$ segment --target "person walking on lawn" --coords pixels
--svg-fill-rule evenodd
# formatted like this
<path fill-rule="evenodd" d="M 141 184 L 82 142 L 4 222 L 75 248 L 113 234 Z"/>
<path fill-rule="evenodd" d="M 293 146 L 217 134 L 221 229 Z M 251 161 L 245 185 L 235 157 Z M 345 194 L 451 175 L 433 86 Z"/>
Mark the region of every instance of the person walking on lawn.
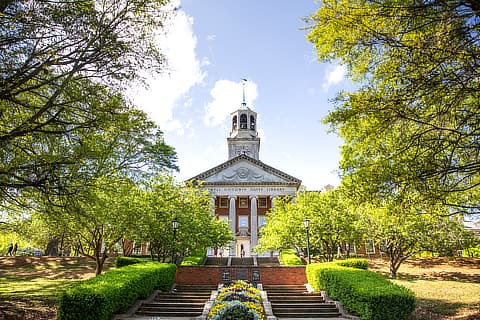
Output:
<path fill-rule="evenodd" d="M 6 256 L 7 255 L 11 256 L 12 254 L 13 247 L 12 243 L 10 243 L 7 248 L 7 252 Z"/>

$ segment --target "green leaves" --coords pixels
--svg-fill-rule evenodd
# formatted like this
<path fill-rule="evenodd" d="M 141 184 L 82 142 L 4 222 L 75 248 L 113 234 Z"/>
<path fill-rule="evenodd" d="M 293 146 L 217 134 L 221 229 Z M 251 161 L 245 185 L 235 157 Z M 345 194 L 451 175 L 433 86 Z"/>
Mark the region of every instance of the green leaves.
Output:
<path fill-rule="evenodd" d="M 271 249 L 276 250 L 284 248 L 294 248 L 298 249 L 306 247 L 306 237 L 303 220 L 307 217 L 310 221 L 310 237 L 311 251 L 319 253 L 327 260 L 332 260 L 337 251 L 337 247 L 345 243 L 353 243 L 361 237 L 357 218 L 354 211 L 350 210 L 347 203 L 340 190 L 333 190 L 322 193 L 312 192 L 298 193 L 293 204 L 287 198 L 277 201 L 273 210 L 267 214 L 267 223 L 261 230 L 261 236 L 258 251 Z"/>
<path fill-rule="evenodd" d="M 170 12 L 164 6 L 167 1 L 146 0 L 134 1 L 75 1 L 55 2 L 40 0 L 36 1 L 2 1 L 0 23 L 0 205 L 18 202 L 23 194 L 30 192 L 29 197 L 34 196 L 33 192 L 42 197 L 67 194 L 91 179 L 114 172 L 138 179 L 141 172 L 152 174 L 164 169 L 176 169 L 174 149 L 164 143 L 161 131 L 142 112 L 134 110 L 122 94 L 132 79 L 139 80 L 147 69 L 157 72 L 164 68 L 165 60 L 155 42 L 155 35 Z"/>
<path fill-rule="evenodd" d="M 319 10 L 308 20 L 310 31 L 308 38 L 314 45 L 320 60 L 338 60 L 348 67 L 350 77 L 359 82 L 358 91 L 339 95 L 336 100 L 336 107 L 324 121 L 331 125 L 345 141 L 342 151 L 341 167 L 344 177 L 349 179 L 357 195 L 368 201 L 373 197 L 381 198 L 389 195 L 412 191 L 422 195 L 425 201 L 439 201 L 447 204 L 459 212 L 472 212 L 478 209 L 479 136 L 477 129 L 480 123 L 477 111 L 480 91 L 478 77 L 480 48 L 479 44 L 480 18 L 470 2 L 445 1 L 441 2 L 388 0 L 377 2 L 335 0 L 323 2 Z"/>

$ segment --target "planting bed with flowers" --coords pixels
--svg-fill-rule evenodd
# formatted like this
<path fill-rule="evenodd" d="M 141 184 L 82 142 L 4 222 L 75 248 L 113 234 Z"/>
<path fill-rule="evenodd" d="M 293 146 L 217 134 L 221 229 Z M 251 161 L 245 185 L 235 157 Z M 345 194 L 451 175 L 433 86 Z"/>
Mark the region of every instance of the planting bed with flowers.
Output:
<path fill-rule="evenodd" d="M 264 312 L 261 295 L 259 290 L 246 282 L 239 280 L 228 286 L 221 288 L 213 304 L 208 316 L 209 320 L 227 319 L 244 320 L 264 320 Z"/>

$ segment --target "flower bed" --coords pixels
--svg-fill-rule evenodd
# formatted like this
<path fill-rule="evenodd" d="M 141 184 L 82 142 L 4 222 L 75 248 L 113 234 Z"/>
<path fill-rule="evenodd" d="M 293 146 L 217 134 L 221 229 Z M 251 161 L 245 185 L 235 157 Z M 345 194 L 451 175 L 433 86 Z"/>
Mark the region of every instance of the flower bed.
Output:
<path fill-rule="evenodd" d="M 244 281 L 239 280 L 233 283 L 232 285 L 224 287 L 220 290 L 212 306 L 207 319 L 212 320 L 224 319 L 247 320 L 264 320 L 264 311 L 260 291 Z"/>

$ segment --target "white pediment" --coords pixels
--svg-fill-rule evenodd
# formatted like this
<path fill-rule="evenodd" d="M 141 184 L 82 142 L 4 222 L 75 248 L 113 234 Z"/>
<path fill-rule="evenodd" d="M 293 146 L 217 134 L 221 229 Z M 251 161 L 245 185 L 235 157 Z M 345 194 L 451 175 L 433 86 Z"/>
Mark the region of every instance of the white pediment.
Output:
<path fill-rule="evenodd" d="M 190 179 L 193 181 L 202 181 L 208 185 L 286 185 L 298 188 L 302 181 L 262 162 L 242 154 L 225 162 Z"/>
<path fill-rule="evenodd" d="M 292 182 L 284 178 L 274 174 L 262 168 L 256 166 L 246 161 L 241 161 L 219 171 L 204 179 L 204 182 L 211 183 L 282 183 L 287 183 Z"/>

